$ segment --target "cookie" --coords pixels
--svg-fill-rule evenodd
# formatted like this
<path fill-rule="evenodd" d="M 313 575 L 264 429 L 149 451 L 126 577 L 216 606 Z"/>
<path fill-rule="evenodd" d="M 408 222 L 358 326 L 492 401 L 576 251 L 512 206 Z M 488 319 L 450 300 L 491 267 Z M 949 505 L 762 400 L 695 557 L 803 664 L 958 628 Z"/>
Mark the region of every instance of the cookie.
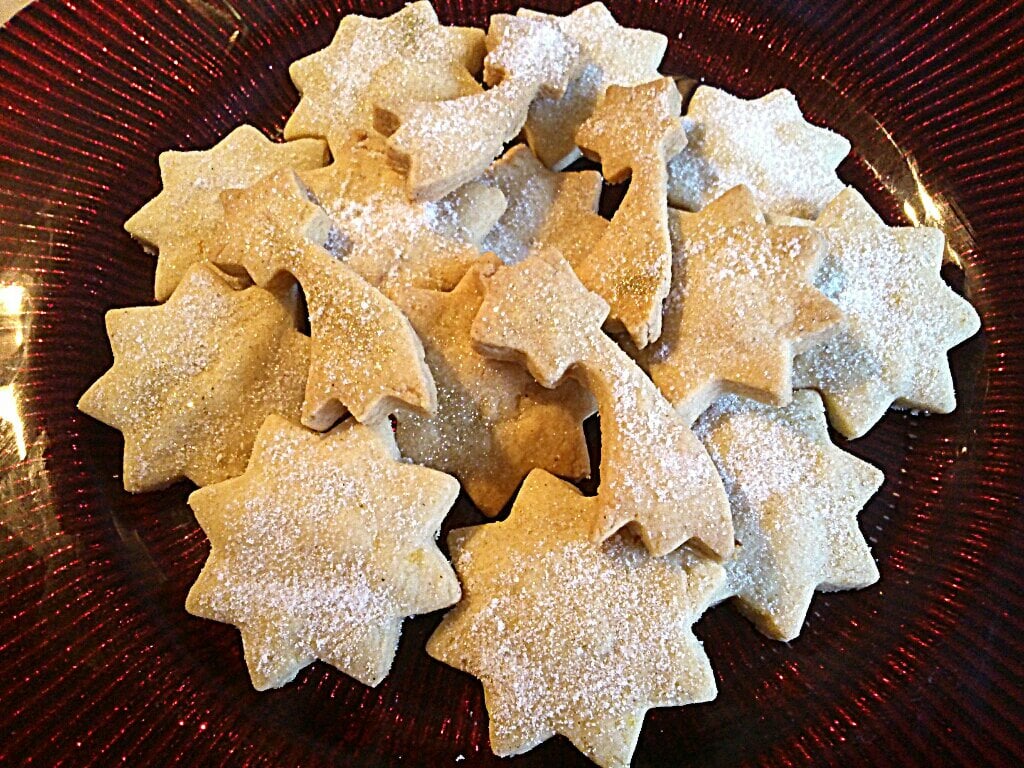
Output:
<path fill-rule="evenodd" d="M 697 211 L 739 184 L 750 188 L 758 205 L 765 213 L 814 218 L 845 187 L 836 175 L 835 169 L 850 151 L 850 143 L 842 136 L 811 124 L 805 120 L 792 93 L 784 89 L 773 91 L 757 99 L 745 100 L 709 86 L 699 86 L 694 93 L 687 111 L 689 144 L 669 166 L 669 200 L 674 206 Z"/>
<path fill-rule="evenodd" d="M 319 658 L 369 687 L 377 685 L 391 668 L 404 618 L 453 605 L 460 597 L 458 580 L 434 542 L 442 521 L 458 494 L 458 482 L 448 475 L 402 461 L 387 423 L 370 428 L 349 419 L 324 435 L 272 416 L 261 427 L 248 468 L 242 476 L 195 491 L 188 500 L 211 544 L 210 555 L 188 595 L 185 608 L 194 615 L 235 625 L 241 633 L 246 663 L 255 689 L 277 688 L 291 681 L 301 669 Z"/>
<path fill-rule="evenodd" d="M 309 169 L 323 166 L 327 158 L 327 146 L 323 141 L 312 139 L 282 143 L 271 142 L 252 126 L 244 125 L 235 129 L 210 149 L 184 152 L 170 151 L 161 154 L 159 160 L 163 187 L 160 193 L 127 220 L 124 228 L 146 247 L 158 253 L 155 283 L 155 298 L 160 301 L 165 301 L 191 265 L 207 261 L 224 246 L 223 212 L 219 199 L 221 191 L 247 187 L 271 172 L 282 168 Z"/>
<path fill-rule="evenodd" d="M 858 192 L 849 187 L 830 203 L 814 225 L 830 245 L 815 282 L 848 315 L 845 329 L 822 346 L 807 351 L 794 362 L 797 385 L 818 388 L 824 398 L 832 425 L 847 438 L 861 437 L 882 417 L 891 405 L 940 413 L 952 412 L 956 404 L 954 387 L 946 352 L 975 334 L 981 323 L 973 307 L 949 288 L 940 277 L 945 240 L 940 230 L 928 227 L 888 227 Z"/>
<path fill-rule="evenodd" d="M 484 88 L 461 63 L 454 61 L 419 61 L 401 58 L 390 62 L 375 71 L 366 90 L 365 101 L 369 104 L 396 102 L 403 100 L 420 101 L 443 101 L 481 93 Z M 336 138 L 334 142 L 344 144 L 346 139 L 372 133 L 372 121 L 362 130 L 349 130 L 344 139 Z"/>
<path fill-rule="evenodd" d="M 403 454 L 416 462 L 455 475 L 475 505 L 487 516 L 497 515 L 532 468 L 543 468 L 555 474 L 574 479 L 590 476 L 590 462 L 582 423 L 593 411 L 592 399 L 574 382 L 567 382 L 554 391 L 540 387 L 520 365 L 487 359 L 472 349 L 470 329 L 485 294 L 479 267 L 472 268 L 451 293 L 409 288 L 395 294 L 395 300 L 405 312 L 426 349 L 426 358 L 437 387 L 438 408 L 430 417 L 404 413 L 397 415 L 396 437 Z"/>
<path fill-rule="evenodd" d="M 813 276 L 826 247 L 823 237 L 808 227 L 769 226 L 756 206 L 752 193 L 742 185 L 730 191 L 697 214 L 671 214 L 675 250 L 672 287 L 664 308 L 663 331 L 659 340 L 640 353 L 639 360 L 671 403 L 691 423 L 719 394 L 734 393 L 779 406 L 788 403 L 792 392 L 792 356 L 837 331 L 843 312 L 813 285 Z"/>
<path fill-rule="evenodd" d="M 332 234 L 332 223 L 292 170 L 278 171 L 250 188 L 222 194 L 228 245 L 215 257 L 218 263 L 244 267 L 259 285 L 270 286 L 295 278 L 304 290 L 308 310 L 312 344 L 310 369 L 301 423 L 314 429 L 327 429 L 347 412 L 363 423 L 379 421 L 402 407 L 429 414 L 436 406 L 436 393 L 421 344 L 410 324 L 395 304 L 324 247 Z"/>
<path fill-rule="evenodd" d="M 453 531 L 448 540 L 454 564 L 463 585 L 463 599 L 444 619 L 428 642 L 427 651 L 433 657 L 481 679 L 490 723 L 490 747 L 499 757 L 522 753 L 561 733 L 593 761 L 608 768 L 629 765 L 647 709 L 713 700 L 717 691 L 709 660 L 691 630 L 723 580 L 722 566 L 683 552 L 655 559 L 626 534 L 597 546 L 586 539 L 597 501 L 540 469 L 527 476 L 507 521 Z"/>
<path fill-rule="evenodd" d="M 488 169 L 480 180 L 499 189 L 506 199 L 507 207 L 481 245 L 482 250 L 494 253 L 506 264 L 517 263 L 534 250 L 556 249 L 576 268 L 597 244 L 609 223 L 597 213 L 602 186 L 601 175 L 595 171 L 565 172 L 559 173 L 548 170 L 525 144 L 518 144 L 511 149 Z"/>
<path fill-rule="evenodd" d="M 81 396 L 78 406 L 83 412 L 123 432 L 124 438 L 123 486 L 130 492 L 157 490 L 186 477 L 202 487 L 243 473 L 259 426 L 270 413 L 297 419 L 301 408 L 310 356 L 309 340 L 295 329 L 293 309 L 269 292 L 255 286 L 236 292 L 219 271 L 208 265 L 191 266 L 165 305 L 112 310 L 106 314 L 106 324 L 115 364 Z"/>
<path fill-rule="evenodd" d="M 857 515 L 885 480 L 881 471 L 833 445 L 829 438 L 822 401 L 815 392 L 797 391 L 788 407 L 777 408 L 734 396 L 722 397 L 701 419 L 696 428 L 722 474 L 729 494 L 738 544 L 735 557 L 725 564 L 727 578 L 723 594 L 734 595 L 737 606 L 766 636 L 785 641 L 795 639 L 803 626 L 814 592 L 858 589 L 878 581 L 878 571 L 868 545 L 857 526 Z"/>
<path fill-rule="evenodd" d="M 380 19 L 351 14 L 343 18 L 331 43 L 325 48 L 292 63 L 288 72 L 301 96 L 299 103 L 285 125 L 285 137 L 289 139 L 309 136 L 326 138 L 338 143 L 346 142 L 353 133 L 369 131 L 373 126 L 372 98 L 378 91 L 373 79 L 380 69 L 398 61 L 411 63 L 457 65 L 472 74 L 479 73 L 485 51 L 483 31 L 467 27 L 447 27 L 440 25 L 431 4 L 425 1 L 411 3 L 393 15 Z M 418 89 L 424 85 L 403 78 L 395 80 L 395 89 L 401 89 L 412 84 Z"/>
<path fill-rule="evenodd" d="M 471 333 L 477 349 L 494 358 L 524 362 L 540 384 L 553 389 L 567 374 L 587 388 L 597 400 L 601 426 L 602 456 L 598 494 L 591 523 L 592 540 L 601 542 L 626 525 L 636 529 L 645 546 L 656 555 L 668 553 L 691 539 L 719 557 L 728 557 L 734 545 L 727 499 L 718 474 L 702 445 L 641 369 L 600 329 L 608 314 L 608 304 L 581 284 L 569 265 L 557 252 L 547 251 L 533 255 L 517 265 L 500 268 L 487 280 L 487 292 Z"/>
<path fill-rule="evenodd" d="M 530 104 L 539 96 L 561 96 L 576 72 L 580 47 L 560 31 L 552 21 L 507 17 L 501 41 L 487 56 L 484 63 L 484 80 L 493 87 L 481 94 L 441 102 L 411 101 L 401 98 L 376 105 L 374 126 L 388 135 L 389 154 L 396 167 L 407 173 L 407 192 L 413 200 L 436 200 L 479 176 L 502 151 L 505 145 L 519 134 L 526 120 Z"/>
<path fill-rule="evenodd" d="M 679 114 L 681 107 L 680 95 L 672 78 L 661 78 L 646 84 L 633 87 L 610 86 L 603 101 L 577 132 L 576 139 L 589 158 L 600 159 L 605 177 L 610 183 L 619 183 L 631 177 L 629 188 L 602 239 L 576 269 L 584 285 L 604 298 L 610 305 L 610 330 L 625 328 L 636 347 L 641 348 L 660 337 L 663 303 L 671 284 L 672 250 L 668 228 L 666 194 L 667 175 L 666 163 L 686 145 L 686 137 Z"/>

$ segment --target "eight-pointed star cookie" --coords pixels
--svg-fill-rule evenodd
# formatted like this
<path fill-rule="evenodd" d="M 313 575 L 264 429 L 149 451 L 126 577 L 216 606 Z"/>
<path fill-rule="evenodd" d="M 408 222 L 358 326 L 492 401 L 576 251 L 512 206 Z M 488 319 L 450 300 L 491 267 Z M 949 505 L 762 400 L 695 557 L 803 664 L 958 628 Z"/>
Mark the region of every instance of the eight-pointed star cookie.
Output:
<path fill-rule="evenodd" d="M 581 263 L 605 232 L 609 223 L 597 213 L 602 186 L 601 176 L 597 171 L 555 172 L 548 170 L 525 144 L 518 144 L 490 167 L 481 180 L 501 190 L 507 202 L 505 211 L 480 246 L 483 250 L 494 253 L 505 263 L 517 263 L 533 251 L 551 248 L 559 251 L 574 268 Z"/>
<path fill-rule="evenodd" d="M 196 265 L 189 269 L 168 301 L 164 305 L 112 310 L 105 317 L 115 364 L 81 396 L 79 409 L 124 433 L 123 483 L 132 492 L 155 490 L 185 477 L 202 486 L 242 474 L 258 429 L 265 417 L 273 413 L 293 418 L 299 415 L 309 362 L 309 340 L 295 329 L 293 310 L 268 291 L 253 286 L 238 292 L 211 265 Z"/>
<path fill-rule="evenodd" d="M 431 417 L 398 413 L 396 436 L 402 452 L 412 460 L 456 476 L 472 500 L 485 515 L 496 516 L 512 496 L 524 477 L 534 468 L 543 468 L 557 475 L 577 479 L 590 475 L 590 464 L 582 422 L 594 411 L 590 397 L 574 382 L 567 382 L 554 391 L 538 386 L 526 370 L 513 363 L 487 359 L 472 349 L 470 329 L 485 294 L 479 267 L 471 269 L 451 293 L 408 288 L 395 294 L 395 300 L 407 315 L 423 343 L 438 392 L 438 409 Z"/>
<path fill-rule="evenodd" d="M 248 189 L 225 192 L 222 197 L 226 219 L 227 245 L 215 258 L 218 264 L 244 267 L 259 286 L 274 286 L 295 278 L 305 293 L 312 339 L 312 357 L 301 421 L 313 429 L 327 429 L 348 411 L 360 422 L 374 422 L 403 407 L 429 414 L 436 406 L 436 394 L 420 341 L 399 307 L 324 247 L 332 237 L 332 223 L 292 170 L 273 173 Z"/>
<path fill-rule="evenodd" d="M 896 406 L 946 413 L 956 408 L 955 393 L 947 356 L 948 350 L 977 333 L 981 321 L 972 306 L 949 288 L 940 277 L 944 245 L 943 233 L 931 227 L 888 227 L 858 192 L 849 188 L 832 201 L 814 225 L 830 244 L 815 282 L 847 314 L 847 324 L 843 331 L 820 347 L 813 348 L 796 359 L 794 373 L 797 385 L 817 388 L 824 397 L 833 426 L 848 438 L 860 437 L 878 421 L 895 401 Z"/>
<path fill-rule="evenodd" d="M 712 87 L 702 86 L 695 91 L 687 111 L 689 144 L 670 164 L 669 199 L 673 205 L 692 210 L 699 210 L 740 183 L 751 189 L 758 204 L 765 213 L 813 218 L 844 188 L 834 171 L 850 150 L 850 142 L 840 135 L 806 122 L 792 93 L 781 88 L 755 100 L 744 100 Z"/>
<path fill-rule="evenodd" d="M 312 661 L 321 659 L 368 686 L 375 686 L 386 676 L 394 658 L 403 618 L 452 606 L 460 596 L 459 582 L 435 542 L 442 521 L 458 495 L 458 482 L 446 474 L 402 461 L 387 422 L 371 427 L 347 420 L 326 434 L 312 432 L 278 417 L 269 417 L 260 429 L 248 468 L 242 476 L 194 492 L 188 500 L 211 544 L 210 555 L 188 595 L 185 608 L 195 615 L 235 625 L 241 633 L 246 661 L 254 687 L 261 690 L 283 686 Z"/>
<path fill-rule="evenodd" d="M 479 678 L 484 688 L 493 751 L 500 756 L 523 753 L 556 734 L 562 734 L 593 761 L 607 767 L 628 767 L 647 709 L 713 700 L 717 691 L 708 658 L 690 628 L 707 607 L 723 579 L 721 566 L 682 551 L 659 559 L 651 556 L 628 533 L 597 546 L 586 538 L 596 499 L 583 497 L 572 485 L 537 469 L 527 477 L 507 521 L 453 531 L 449 539 L 454 564 L 463 585 L 463 599 L 444 619 L 426 645 L 429 655 Z"/>
<path fill-rule="evenodd" d="M 601 425 L 602 456 L 597 503 L 593 506 L 592 540 L 601 542 L 626 525 L 636 530 L 646 547 L 657 556 L 668 553 L 691 539 L 719 557 L 727 557 L 733 549 L 733 533 L 727 498 L 713 463 L 688 426 L 639 367 L 601 329 L 609 307 L 600 297 L 586 290 L 563 257 L 553 251 L 539 252 L 516 265 L 503 267 L 488 279 L 486 295 L 471 332 L 476 349 L 494 358 L 523 362 L 540 384 L 553 389 L 567 374 L 583 384 L 597 399 Z"/>
<path fill-rule="evenodd" d="M 691 422 L 720 394 L 735 393 L 780 406 L 790 401 L 793 355 L 833 333 L 843 316 L 841 311 L 812 284 L 813 276 L 825 247 L 824 238 L 808 227 L 767 225 L 749 190 L 738 186 L 696 214 L 670 213 L 674 246 L 672 287 L 665 304 L 661 339 L 640 352 L 639 358 L 665 396 Z"/>
<path fill-rule="evenodd" d="M 235 129 L 209 150 L 163 152 L 159 158 L 163 188 L 159 194 L 128 219 L 124 228 L 148 248 L 158 251 L 154 296 L 161 301 L 166 300 L 191 264 L 208 261 L 224 246 L 223 211 L 219 198 L 221 191 L 247 187 L 273 171 L 284 168 L 302 170 L 322 167 L 327 160 L 327 146 L 323 141 L 311 139 L 282 143 L 272 142 L 252 126 L 244 125 Z"/>
<path fill-rule="evenodd" d="M 423 0 L 408 5 L 393 15 L 378 20 L 350 13 L 342 19 L 334 38 L 328 47 L 292 63 L 289 69 L 290 77 L 301 95 L 298 106 L 285 125 L 285 137 L 290 139 L 306 136 L 322 137 L 341 143 L 354 132 L 371 130 L 373 122 L 372 106 L 373 78 L 379 69 L 397 60 L 426 63 L 456 64 L 473 73 L 479 72 L 485 51 L 483 31 L 474 28 L 441 26 L 429 1 Z M 395 87 L 405 85 L 407 81 L 401 80 Z"/>
<path fill-rule="evenodd" d="M 815 590 L 830 591 L 861 588 L 878 580 L 878 571 L 868 545 L 857 526 L 857 515 L 885 479 L 881 471 L 830 443 L 822 401 L 814 391 L 798 390 L 789 406 L 778 408 L 733 396 L 722 398 L 701 418 L 697 429 L 723 477 L 729 494 L 738 544 L 735 557 L 726 564 L 727 579 L 723 595 L 735 595 L 738 607 L 767 636 L 788 642 L 799 634 Z"/>

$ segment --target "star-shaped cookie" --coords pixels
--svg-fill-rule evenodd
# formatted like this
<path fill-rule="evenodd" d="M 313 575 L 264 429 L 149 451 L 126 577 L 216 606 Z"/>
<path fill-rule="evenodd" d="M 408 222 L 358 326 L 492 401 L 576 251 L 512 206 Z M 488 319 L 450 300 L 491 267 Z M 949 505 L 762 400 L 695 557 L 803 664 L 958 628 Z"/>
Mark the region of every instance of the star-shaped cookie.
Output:
<path fill-rule="evenodd" d="M 223 190 L 248 187 L 274 170 L 289 168 L 302 170 L 322 167 L 327 160 L 327 146 L 323 141 L 311 139 L 282 143 L 273 143 L 252 126 L 244 125 L 235 129 L 209 150 L 183 152 L 169 151 L 161 154 L 159 160 L 163 187 L 160 193 L 126 221 L 125 229 L 148 248 L 158 251 L 154 296 L 161 301 L 166 300 L 191 265 L 210 260 L 223 246 L 223 211 L 218 197 Z"/>
<path fill-rule="evenodd" d="M 593 761 L 608 768 L 628 766 L 648 708 L 703 702 L 715 698 L 716 688 L 709 660 L 690 629 L 709 604 L 723 577 L 722 566 L 683 552 L 654 559 L 627 534 L 597 546 L 586 539 L 595 499 L 582 497 L 572 485 L 537 469 L 528 476 L 507 521 L 453 531 L 449 539 L 454 564 L 463 585 L 463 599 L 444 619 L 426 646 L 429 655 L 481 679 L 490 721 L 490 747 L 499 757 L 523 753 L 556 734 L 562 734 Z"/>
<path fill-rule="evenodd" d="M 305 293 L 312 339 L 311 362 L 301 422 L 314 429 L 327 429 L 348 411 L 361 423 L 379 421 L 402 407 L 429 414 L 436 406 L 435 390 L 419 339 L 401 311 L 395 304 L 324 247 L 332 237 L 332 223 L 293 171 L 285 170 L 274 173 L 247 189 L 225 192 L 222 196 L 227 246 L 214 258 L 220 264 L 244 267 L 259 285 L 271 286 L 296 279 Z"/>
<path fill-rule="evenodd" d="M 296 331 L 292 309 L 268 291 L 253 286 L 237 292 L 212 265 L 196 265 L 189 269 L 168 301 L 164 305 L 112 310 L 105 317 L 115 364 L 83 394 L 77 406 L 82 411 L 121 431 L 125 439 L 123 478 L 125 489 L 132 492 L 156 490 L 186 477 L 202 487 L 243 473 L 259 426 L 267 415 L 276 413 L 293 419 L 299 415 L 309 362 L 309 339 Z"/>
<path fill-rule="evenodd" d="M 269 417 L 260 429 L 249 465 L 243 476 L 196 491 L 188 500 L 211 544 L 210 555 L 188 595 L 185 608 L 194 615 L 236 625 L 242 636 L 246 663 L 255 689 L 277 688 L 291 681 L 301 669 L 319 658 L 366 685 L 375 687 L 386 675 L 394 659 L 403 618 L 452 606 L 461 596 L 457 578 L 434 542 L 442 521 L 458 494 L 458 481 L 442 473 L 402 461 L 387 423 L 372 428 L 347 420 L 326 434 L 312 432 L 278 417 Z"/>
<path fill-rule="evenodd" d="M 951 290 L 940 277 L 945 239 L 939 230 L 928 227 L 888 227 L 858 192 L 849 187 L 830 203 L 814 225 L 830 244 L 815 282 L 848 315 L 845 330 L 821 346 L 809 350 L 795 360 L 795 379 L 799 385 L 817 388 L 824 397 L 832 425 L 846 437 L 855 438 L 867 432 L 892 405 L 944 413 L 952 412 L 957 402 L 946 352 L 979 331 L 980 319 L 971 305 Z"/>
<path fill-rule="evenodd" d="M 673 205 L 691 210 L 699 210 L 737 185 L 745 185 L 751 189 L 758 205 L 765 213 L 814 218 L 844 186 L 834 171 L 850 150 L 850 142 L 840 135 L 806 122 L 792 93 L 781 88 L 757 99 L 745 100 L 709 86 L 699 86 L 694 93 L 687 110 L 689 144 L 670 164 L 669 199 Z"/>
<path fill-rule="evenodd" d="M 881 471 L 833 445 L 829 438 L 821 397 L 810 390 L 796 391 L 792 403 L 781 409 L 734 396 L 722 398 L 702 417 L 696 428 L 723 476 L 729 494 L 738 544 L 736 556 L 726 564 L 727 580 L 724 594 L 735 595 L 738 607 L 767 636 L 788 642 L 799 634 L 815 590 L 830 591 L 861 588 L 878 580 L 878 571 L 869 548 L 857 525 L 857 515 L 885 479 Z"/>
<path fill-rule="evenodd" d="M 593 411 L 592 399 L 574 382 L 567 382 L 554 391 L 540 387 L 520 365 L 485 358 L 472 348 L 470 330 L 485 293 L 478 266 L 470 270 L 456 288 L 448 293 L 422 289 L 406 289 L 395 294 L 395 300 L 405 312 L 425 347 L 427 361 L 437 386 L 438 409 L 431 417 L 398 413 L 396 437 L 403 454 L 417 462 L 455 475 L 478 508 L 490 517 L 498 514 L 512 496 L 524 477 L 534 468 L 543 468 L 555 474 L 574 479 L 590 476 L 590 463 L 582 423 Z"/>
<path fill-rule="evenodd" d="M 429 1 L 410 3 L 394 15 L 379 19 L 352 14 L 344 16 L 330 46 L 290 64 L 289 73 L 301 96 L 298 106 L 285 125 L 285 137 L 290 139 L 307 136 L 328 138 L 339 143 L 346 141 L 354 132 L 371 130 L 373 123 L 372 105 L 373 79 L 379 69 L 397 60 L 426 63 L 457 64 L 472 73 L 479 73 L 485 52 L 483 31 L 474 28 L 441 26 Z M 408 82 L 403 80 L 396 87 Z"/>
<path fill-rule="evenodd" d="M 684 417 L 692 421 L 721 393 L 735 393 L 777 405 L 790 402 L 793 355 L 835 332 L 843 313 L 813 285 L 812 278 L 825 248 L 824 238 L 810 228 L 767 225 L 749 190 L 742 186 L 733 189 L 695 215 L 672 212 L 670 219 L 675 250 L 671 291 L 665 303 L 661 338 L 640 353 L 639 359 L 664 394 Z"/>

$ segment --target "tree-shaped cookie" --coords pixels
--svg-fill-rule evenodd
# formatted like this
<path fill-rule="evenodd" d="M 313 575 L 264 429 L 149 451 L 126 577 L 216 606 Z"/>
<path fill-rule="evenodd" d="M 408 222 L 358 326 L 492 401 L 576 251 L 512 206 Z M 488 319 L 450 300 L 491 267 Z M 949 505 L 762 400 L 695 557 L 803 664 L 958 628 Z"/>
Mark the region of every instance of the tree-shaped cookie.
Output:
<path fill-rule="evenodd" d="M 223 211 L 219 198 L 221 191 L 247 187 L 273 171 L 285 168 L 301 170 L 322 167 L 327 160 L 327 146 L 323 141 L 312 139 L 283 143 L 271 142 L 252 126 L 244 125 L 235 129 L 209 150 L 181 152 L 168 151 L 161 154 L 159 160 L 163 187 L 160 193 L 126 221 L 125 229 L 148 248 L 158 251 L 155 285 L 155 297 L 165 301 L 191 265 L 209 260 L 224 246 Z"/>
<path fill-rule="evenodd" d="M 448 290 L 455 286 L 471 265 L 482 260 L 478 246 L 505 209 L 504 197 L 499 190 L 480 183 L 470 183 L 437 202 L 410 202 L 405 191 L 405 178 L 388 165 L 382 138 L 370 136 L 331 146 L 335 159 L 329 166 L 301 175 L 350 245 L 344 257 L 347 264 L 372 284 L 387 291 L 390 286 L 410 285 Z"/>
<path fill-rule="evenodd" d="M 235 625 L 240 631 L 252 683 L 259 690 L 283 686 L 313 660 L 323 660 L 364 684 L 374 687 L 385 677 L 393 661 L 403 618 L 448 607 L 457 601 L 461 592 L 455 574 L 435 544 L 440 524 L 458 495 L 458 481 L 442 473 L 402 461 L 387 423 L 372 428 L 347 420 L 327 434 L 315 433 L 275 416 L 261 426 L 248 468 L 242 476 L 201 489 L 188 500 L 211 544 L 210 555 L 187 597 L 186 609 L 195 615 Z"/>
<path fill-rule="evenodd" d="M 669 200 L 674 205 L 691 210 L 699 210 L 737 185 L 745 185 L 751 189 L 758 205 L 765 213 L 814 218 L 844 186 L 834 171 L 850 150 L 850 142 L 838 134 L 806 122 L 792 93 L 781 88 L 755 100 L 744 100 L 712 87 L 699 86 L 688 106 L 688 145 L 669 166 Z"/>
<path fill-rule="evenodd" d="M 690 422 L 720 394 L 735 393 L 777 405 L 788 403 L 792 393 L 792 356 L 836 331 L 843 313 L 813 285 L 812 279 L 825 247 L 824 239 L 810 228 L 768 225 L 747 188 L 738 186 L 696 214 L 670 213 L 675 248 L 672 285 L 665 307 L 661 339 L 642 351 L 639 358 L 663 393 Z"/>
<path fill-rule="evenodd" d="M 444 619 L 426 646 L 429 655 L 481 679 L 490 721 L 490 745 L 498 756 L 521 754 L 559 733 L 600 766 L 628 767 L 647 709 L 713 700 L 717 690 L 710 663 L 690 628 L 707 607 L 723 578 L 722 568 L 708 560 L 680 553 L 654 559 L 630 536 L 618 536 L 599 547 L 586 539 L 596 500 L 583 497 L 574 487 L 539 469 L 526 479 L 507 521 L 453 531 L 449 539 L 454 564 L 463 584 L 463 599 Z"/>
<path fill-rule="evenodd" d="M 397 440 L 403 454 L 417 462 L 455 475 L 475 504 L 487 515 L 497 515 L 532 468 L 543 468 L 555 474 L 575 479 L 590 475 L 590 464 L 582 423 L 594 410 L 590 398 L 575 382 L 567 382 L 554 391 L 540 387 L 520 365 L 485 358 L 473 349 L 470 334 L 472 323 L 483 300 L 484 288 L 478 267 L 471 270 L 451 293 L 407 288 L 394 296 L 421 339 L 438 390 L 438 409 L 431 417 L 400 413 L 397 418 Z"/>
<path fill-rule="evenodd" d="M 603 541 L 625 525 L 632 524 L 651 553 L 662 555 L 693 539 L 718 556 L 727 557 L 733 548 L 732 525 L 724 489 L 710 458 L 693 433 L 638 366 L 600 329 L 609 311 L 606 303 L 582 285 L 568 264 L 558 253 L 546 250 L 516 265 L 502 268 L 488 279 L 486 296 L 471 330 L 476 347 L 489 356 L 523 362 L 540 384 L 553 389 L 567 373 L 592 392 L 599 406 L 602 446 L 601 479 L 590 532 L 594 541 Z"/>
<path fill-rule="evenodd" d="M 955 393 L 947 356 L 948 350 L 975 334 L 981 325 L 976 311 L 945 284 L 940 275 L 945 240 L 939 230 L 927 227 L 887 227 L 860 194 L 849 187 L 830 203 L 814 226 L 828 240 L 829 248 L 815 282 L 848 315 L 845 329 L 828 342 L 803 354 L 795 361 L 795 377 L 799 385 L 818 388 L 825 400 L 833 426 L 848 438 L 860 437 L 872 427 L 892 404 L 947 414 L 956 407 Z"/>
<path fill-rule="evenodd" d="M 133 492 L 155 490 L 184 478 L 205 486 L 243 473 L 258 429 L 265 417 L 275 413 L 295 419 L 300 411 L 309 363 L 309 339 L 296 331 L 293 312 L 268 291 L 253 286 L 238 292 L 210 265 L 197 265 L 189 269 L 168 301 L 164 305 L 112 310 L 105 317 L 115 365 L 85 392 L 77 406 L 84 412 L 121 431 L 125 438 L 123 480 L 126 489 Z"/>
<path fill-rule="evenodd" d="M 624 327 L 637 347 L 642 348 L 660 336 L 663 304 L 671 283 L 672 250 L 668 228 L 666 194 L 667 172 L 665 163 L 686 145 L 686 137 L 680 117 L 680 95 L 671 77 L 634 87 L 610 86 L 603 101 L 578 131 L 576 139 L 588 156 L 600 158 L 605 178 L 613 184 L 632 176 L 629 188 L 602 239 L 576 270 L 584 284 L 609 302 L 612 327 Z"/>
<path fill-rule="evenodd" d="M 516 263 L 526 257 L 531 251 L 552 248 L 559 251 L 574 267 L 582 262 L 604 234 L 609 222 L 597 213 L 602 185 L 601 175 L 595 171 L 554 172 L 547 169 L 526 145 L 520 144 L 515 146 L 489 168 L 482 178 L 483 183 L 492 184 L 504 194 L 507 204 L 506 210 L 482 243 L 481 249 L 494 253 L 505 263 Z"/>
<path fill-rule="evenodd" d="M 736 555 L 727 564 L 726 594 L 735 595 L 737 605 L 767 636 L 788 642 L 799 634 L 815 590 L 830 591 L 861 588 L 878 580 L 878 571 L 869 548 L 857 525 L 857 515 L 885 479 L 881 471 L 833 445 L 829 438 L 822 402 L 816 392 L 798 390 L 789 406 L 778 408 L 733 396 L 721 399 L 703 416 L 696 428 L 723 476 L 729 494 L 738 544 Z"/>
<path fill-rule="evenodd" d="M 305 136 L 325 137 L 341 142 L 347 140 L 352 133 L 372 129 L 372 108 L 373 82 L 378 70 L 396 61 L 446 65 L 455 64 L 473 73 L 479 72 L 485 51 L 483 31 L 474 28 L 441 26 L 429 1 L 410 3 L 394 15 L 379 20 L 350 13 L 343 18 L 329 46 L 291 64 L 289 74 L 301 96 L 298 106 L 285 125 L 285 137 L 290 139 Z M 401 88 L 408 81 L 400 80 L 395 87 Z"/>
<path fill-rule="evenodd" d="M 484 93 L 441 102 L 411 101 L 401 96 L 377 105 L 375 127 L 390 133 L 388 144 L 392 160 L 408 173 L 407 189 L 411 199 L 436 200 L 480 175 L 501 152 L 505 144 L 515 138 L 525 123 L 530 105 L 538 96 L 561 96 L 576 72 L 580 47 L 550 20 L 507 17 L 500 43 L 486 56 L 484 68 L 485 81 L 492 87 Z"/>
<path fill-rule="evenodd" d="M 273 173 L 247 190 L 225 192 L 222 198 L 229 244 L 216 257 L 217 263 L 244 267 L 259 285 L 270 286 L 295 278 L 305 293 L 312 339 L 311 363 L 301 421 L 313 429 L 327 429 L 348 410 L 361 422 L 378 421 L 402 406 L 426 414 L 436 407 L 435 389 L 423 356 L 423 349 L 407 319 L 389 299 L 323 247 L 331 234 L 331 222 L 292 170 Z"/>

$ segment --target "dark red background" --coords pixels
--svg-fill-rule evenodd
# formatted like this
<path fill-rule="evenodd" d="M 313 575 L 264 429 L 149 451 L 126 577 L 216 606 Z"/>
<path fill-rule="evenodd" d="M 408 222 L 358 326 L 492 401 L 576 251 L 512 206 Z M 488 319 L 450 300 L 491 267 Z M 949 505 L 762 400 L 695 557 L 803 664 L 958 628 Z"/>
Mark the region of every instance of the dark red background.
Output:
<path fill-rule="evenodd" d="M 277 136 L 297 97 L 287 77 L 287 62 L 327 44 L 342 13 L 394 11 L 398 3 L 265 2 L 114 0 L 75 3 L 41 0 L 0 32 L 0 281 L 26 287 L 25 344 L 0 366 L 0 384 L 13 387 L 27 445 L 23 461 L 8 423 L 0 429 L 0 764 L 412 766 L 463 765 L 587 765 L 561 738 L 509 763 L 490 756 L 486 741 L 486 716 L 477 682 L 428 658 L 421 649 L 438 616 L 408 621 L 393 674 L 372 691 L 319 664 L 282 691 L 257 695 L 249 686 L 235 629 L 189 617 L 182 601 L 206 554 L 206 542 L 184 503 L 188 487 L 131 498 L 120 489 L 121 438 L 73 409 L 79 393 L 110 364 L 101 313 L 150 299 L 153 263 L 122 231 L 121 222 L 159 189 L 156 155 L 163 149 L 205 147 L 245 120 Z M 851 137 L 855 154 L 841 169 L 893 223 L 906 223 L 905 200 L 921 216 L 920 182 L 936 205 L 951 244 L 965 261 L 964 288 L 983 316 L 984 332 L 952 355 L 962 406 L 949 417 L 892 416 L 848 449 L 883 466 L 889 479 L 861 519 L 880 564 L 882 582 L 861 593 L 817 597 L 803 635 L 790 646 L 765 640 L 728 608 L 715 609 L 697 628 L 718 671 L 721 693 L 714 704 L 651 713 L 633 764 L 643 766 L 1020 764 L 1022 757 L 1022 480 L 1024 416 L 1021 297 L 1024 292 L 1024 8 L 1001 0 L 681 2 L 608 3 L 621 21 L 660 30 L 671 38 L 664 71 L 694 76 L 751 97 L 779 85 L 792 89 L 811 118 Z M 512 3 L 440 2 L 442 20 L 479 25 Z M 463 506 L 453 517 L 460 524 L 477 519 Z M 571 4 L 536 2 L 533 7 L 566 11 Z"/>

